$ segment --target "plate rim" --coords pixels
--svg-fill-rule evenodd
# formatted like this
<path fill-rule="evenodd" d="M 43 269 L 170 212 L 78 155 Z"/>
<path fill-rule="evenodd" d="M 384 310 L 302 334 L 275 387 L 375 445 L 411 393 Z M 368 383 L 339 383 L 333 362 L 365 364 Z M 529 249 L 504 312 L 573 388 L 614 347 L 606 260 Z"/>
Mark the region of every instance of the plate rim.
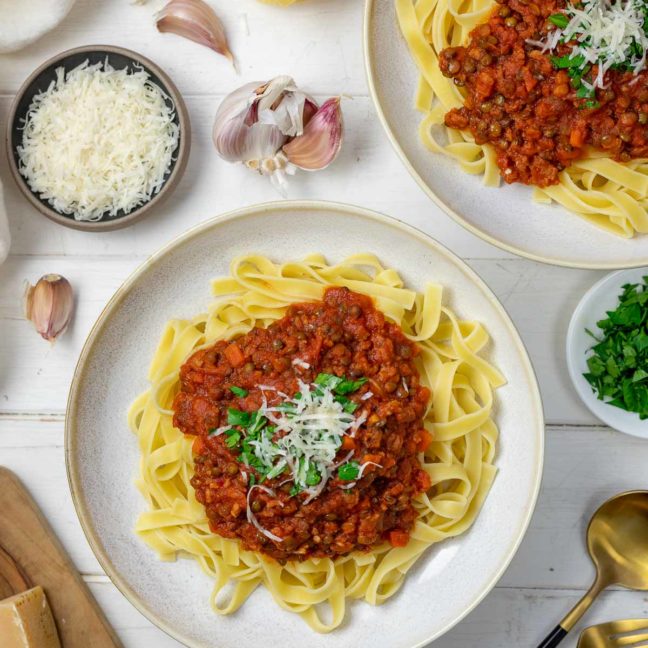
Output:
<path fill-rule="evenodd" d="M 537 502 L 542 482 L 545 450 L 545 424 L 543 404 L 536 373 L 525 345 L 513 321 L 504 306 L 483 279 L 461 258 L 431 236 L 417 228 L 398 219 L 360 206 L 336 202 L 308 200 L 285 200 L 259 203 L 226 212 L 202 222 L 173 238 L 132 271 L 107 302 L 88 333 L 75 367 L 67 398 L 64 434 L 64 449 L 67 480 L 76 514 L 88 544 L 100 565 L 118 591 L 149 621 L 170 636 L 190 648 L 214 648 L 199 641 L 190 640 L 150 609 L 131 588 L 125 579 L 114 566 L 94 528 L 84 495 L 74 451 L 76 444 L 76 401 L 91 350 L 98 335 L 108 321 L 113 310 L 122 302 L 141 276 L 162 257 L 203 232 L 228 221 L 261 213 L 280 211 L 334 211 L 361 217 L 404 231 L 444 256 L 470 277 L 499 314 L 509 331 L 530 382 L 534 413 L 538 452 L 534 468 L 533 487 L 531 497 L 517 535 L 508 553 L 483 590 L 462 612 L 444 626 L 410 648 L 421 648 L 446 633 L 470 613 L 492 590 L 510 564 L 528 530 Z"/>
<path fill-rule="evenodd" d="M 634 270 L 638 270 L 644 266 L 637 267 L 621 269 L 605 275 L 589 287 L 579 300 L 572 313 L 569 323 L 565 340 L 566 361 L 569 375 L 574 389 L 582 402 L 596 419 L 613 430 L 630 436 L 644 440 L 648 438 L 648 431 L 644 434 L 639 434 L 625 427 L 623 423 L 619 423 L 612 414 L 616 410 L 610 406 L 610 417 L 604 416 L 593 408 L 594 403 L 600 402 L 588 386 L 583 385 L 581 372 L 577 367 L 575 338 L 577 326 L 581 326 L 583 322 L 578 322 L 583 311 L 590 302 L 597 296 L 606 283 L 615 284 L 618 277 Z"/>
<path fill-rule="evenodd" d="M 363 23 L 363 53 L 365 73 L 370 96 L 375 110 L 385 133 L 392 147 L 408 172 L 427 196 L 447 215 L 469 232 L 486 242 L 505 251 L 531 260 L 561 267 L 582 269 L 601 270 L 616 270 L 631 269 L 648 265 L 648 256 L 636 260 L 621 262 L 598 262 L 590 263 L 582 261 L 573 261 L 534 253 L 504 242 L 492 236 L 470 222 L 461 214 L 444 202 L 432 189 L 415 169 L 399 142 L 389 124 L 378 96 L 374 59 L 374 44 L 371 37 L 371 30 L 373 11 L 379 0 L 365 0 Z"/>

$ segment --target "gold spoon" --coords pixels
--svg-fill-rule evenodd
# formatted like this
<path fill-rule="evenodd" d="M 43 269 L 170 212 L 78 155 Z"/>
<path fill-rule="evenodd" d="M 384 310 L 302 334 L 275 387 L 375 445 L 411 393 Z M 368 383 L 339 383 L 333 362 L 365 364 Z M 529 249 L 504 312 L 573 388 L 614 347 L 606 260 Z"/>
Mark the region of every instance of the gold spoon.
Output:
<path fill-rule="evenodd" d="M 648 491 L 632 491 L 617 495 L 604 503 L 594 514 L 590 521 L 587 532 L 588 551 L 596 567 L 597 573 L 595 581 L 587 593 L 550 633 L 537 648 L 553 648 L 559 644 L 587 610 L 601 591 L 613 584 L 636 590 L 648 590 Z"/>

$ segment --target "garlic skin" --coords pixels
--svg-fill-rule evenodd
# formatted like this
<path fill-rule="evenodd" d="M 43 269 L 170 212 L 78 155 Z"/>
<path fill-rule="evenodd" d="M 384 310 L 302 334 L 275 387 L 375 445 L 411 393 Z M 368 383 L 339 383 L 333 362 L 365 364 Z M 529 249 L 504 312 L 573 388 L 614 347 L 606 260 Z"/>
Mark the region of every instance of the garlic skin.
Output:
<path fill-rule="evenodd" d="M 158 30 L 163 33 L 168 32 L 181 36 L 205 46 L 224 56 L 234 65 L 234 58 L 230 50 L 222 23 L 211 7 L 202 0 L 171 0 L 157 13 L 156 22 Z"/>
<path fill-rule="evenodd" d="M 298 167 L 310 170 L 317 170 L 329 165 L 336 157 L 342 142 L 343 124 L 339 98 L 329 99 L 320 110 L 312 98 L 298 88 L 290 76 L 278 76 L 266 83 L 250 83 L 233 92 L 224 99 L 217 112 L 213 129 L 213 139 L 218 155 L 230 162 L 242 162 L 249 168 L 269 177 L 283 195 L 286 190 L 286 175 L 293 175 Z M 300 161 L 297 165 L 290 156 Z"/>
<path fill-rule="evenodd" d="M 42 338 L 53 343 L 67 328 L 71 320 L 74 304 L 74 298 L 72 288 L 67 279 L 57 274 L 47 274 L 40 278 L 34 286 L 27 283 L 24 298 L 25 317 L 33 323 L 35 328 Z"/>
<path fill-rule="evenodd" d="M 306 126 L 302 135 L 295 138 L 283 146 L 283 151 L 290 163 L 302 169 L 310 171 L 322 170 L 331 164 L 336 158 L 341 148 L 343 137 L 343 118 L 340 106 L 340 97 L 328 99 L 315 114 Z"/>

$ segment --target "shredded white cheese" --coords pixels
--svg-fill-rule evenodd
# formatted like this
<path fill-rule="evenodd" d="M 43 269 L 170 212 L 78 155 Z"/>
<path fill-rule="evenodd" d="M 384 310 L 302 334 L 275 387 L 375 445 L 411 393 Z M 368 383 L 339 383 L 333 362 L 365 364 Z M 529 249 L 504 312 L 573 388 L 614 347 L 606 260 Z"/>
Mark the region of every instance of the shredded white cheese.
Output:
<path fill-rule="evenodd" d="M 47 90 L 36 95 L 28 111 L 24 126 L 22 143 L 18 148 L 20 172 L 31 188 L 59 212 L 74 215 L 75 220 L 96 221 L 107 215 L 130 212 L 148 200 L 160 190 L 169 171 L 179 140 L 179 130 L 175 121 L 175 110 L 168 97 L 143 69 L 132 71 L 114 69 L 107 60 L 90 66 L 88 60 L 66 75 L 63 66 L 56 70 L 57 78 Z"/>
<path fill-rule="evenodd" d="M 308 494 L 307 503 L 321 493 L 334 470 L 353 456 L 353 450 L 340 462 L 336 463 L 335 458 L 345 435 L 351 436 L 366 419 L 364 412 L 357 417 L 345 411 L 343 405 L 335 399 L 335 394 L 331 388 L 299 381 L 299 394 L 277 406 L 269 406 L 264 395 L 260 411 L 275 427 L 274 434 L 278 437 L 274 442 L 268 434 L 261 434 L 258 440 L 250 441 L 256 457 L 267 466 L 274 466 L 267 478 L 276 477 L 288 468 L 296 486 Z M 311 469 L 316 469 L 321 479 L 316 485 L 309 485 L 307 479 Z"/>
<path fill-rule="evenodd" d="M 269 494 L 273 497 L 276 496 L 275 492 L 271 489 L 267 487 L 259 485 L 254 485 L 248 490 L 247 497 L 247 520 L 262 534 L 272 540 L 279 543 L 283 542 L 282 538 L 263 528 L 258 521 L 252 510 L 250 503 L 250 497 L 254 489 L 259 489 Z"/>
<path fill-rule="evenodd" d="M 603 88 L 605 73 L 614 66 L 625 65 L 636 74 L 645 68 L 648 45 L 648 36 L 644 28 L 648 8 L 642 0 L 584 0 L 576 6 L 568 3 L 563 13 L 570 20 L 564 28 L 552 30 L 544 41 L 528 40 L 529 44 L 540 47 L 545 51 L 552 51 L 561 43 L 575 41 L 569 58 L 583 57 L 581 68 L 589 64 L 598 64 L 598 70 L 591 87 Z"/>

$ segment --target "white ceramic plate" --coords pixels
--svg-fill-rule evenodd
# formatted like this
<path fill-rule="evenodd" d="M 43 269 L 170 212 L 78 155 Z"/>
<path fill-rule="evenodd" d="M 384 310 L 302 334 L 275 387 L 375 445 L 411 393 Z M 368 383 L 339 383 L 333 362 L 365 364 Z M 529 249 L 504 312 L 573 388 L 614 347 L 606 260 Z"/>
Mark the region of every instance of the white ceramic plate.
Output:
<path fill-rule="evenodd" d="M 606 312 L 615 309 L 618 304 L 618 297 L 622 291 L 622 286 L 629 283 L 641 283 L 643 277 L 648 275 L 648 267 L 643 267 L 611 273 L 592 286 L 585 294 L 577 306 L 572 316 L 568 330 L 566 342 L 567 363 L 570 376 L 576 390 L 584 403 L 594 415 L 607 425 L 617 430 L 637 437 L 648 438 L 648 420 L 641 421 L 638 415 L 606 404 L 598 399 L 582 374 L 588 370 L 587 363 L 588 351 L 595 342 L 585 331 L 586 327 L 595 334 L 600 334 L 596 322 L 606 317 Z"/>
<path fill-rule="evenodd" d="M 531 201 L 531 188 L 520 185 L 503 186 L 498 188 L 483 187 L 480 176 L 465 174 L 457 164 L 443 156 L 430 153 L 419 140 L 418 129 L 422 115 L 413 108 L 418 73 L 398 27 L 393 0 L 367 0 L 365 19 L 365 59 L 369 85 L 378 114 L 394 147 L 409 171 L 434 202 L 468 230 L 487 241 L 511 252 L 544 262 L 573 267 L 611 269 L 648 265 L 648 235 L 640 235 L 628 241 L 606 233 L 559 206 L 538 204 Z"/>
<path fill-rule="evenodd" d="M 191 646 L 313 648 L 349 648 L 370 645 L 374 648 L 407 648 L 423 645 L 443 633 L 473 608 L 494 585 L 516 551 L 530 519 L 541 480 L 544 428 L 539 392 L 529 358 L 510 319 L 489 289 L 465 264 L 429 237 L 395 220 L 364 210 L 325 203 L 272 203 L 239 211 L 196 227 L 152 257 L 126 281 L 107 306 L 92 331 L 82 353 L 70 393 L 66 423 L 66 457 L 72 493 L 82 525 L 100 563 L 116 585 L 147 617 L 176 638 Z M 189 317 L 204 310 L 211 300 L 209 279 L 227 273 L 231 257 L 254 251 L 285 261 L 316 251 L 325 254 L 331 263 L 357 251 L 373 251 L 385 264 L 397 268 L 408 285 L 421 291 L 427 281 L 437 281 L 447 287 L 446 300 L 459 315 L 484 322 L 493 339 L 489 355 L 510 382 L 497 392 L 496 419 L 502 433 L 496 463 L 500 472 L 474 527 L 466 535 L 433 547 L 410 572 L 401 592 L 379 609 L 358 601 L 351 604 L 346 624 L 328 636 L 314 635 L 300 618 L 279 608 L 262 586 L 233 617 L 214 616 L 207 601 L 213 584 L 191 559 L 164 564 L 132 533 L 136 518 L 146 505 L 132 483 L 138 471 L 139 451 L 126 423 L 126 411 L 133 398 L 147 387 L 146 372 L 164 323 L 172 317 Z"/>

